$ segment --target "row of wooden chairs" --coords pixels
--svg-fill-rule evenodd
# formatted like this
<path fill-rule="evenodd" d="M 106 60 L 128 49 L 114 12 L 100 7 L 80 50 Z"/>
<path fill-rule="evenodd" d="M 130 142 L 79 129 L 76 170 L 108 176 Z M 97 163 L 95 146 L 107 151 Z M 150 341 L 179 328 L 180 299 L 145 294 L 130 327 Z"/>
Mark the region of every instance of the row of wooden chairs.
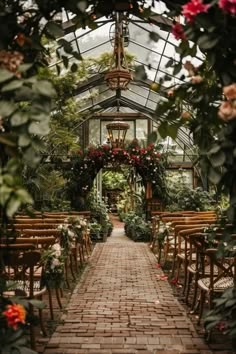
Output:
<path fill-rule="evenodd" d="M 16 283 L 15 293 L 29 299 L 38 298 L 42 298 L 43 293 L 48 292 L 49 304 L 51 319 L 54 319 L 52 295 L 52 289 L 48 286 L 40 287 L 43 268 L 40 262 L 41 252 L 59 241 L 60 243 L 61 231 L 58 226 L 68 222 L 68 217 L 74 217 L 81 216 L 89 218 L 90 212 L 84 212 L 72 215 L 67 213 L 48 213 L 40 216 L 40 218 L 38 213 L 34 219 L 24 215 L 17 215 L 9 226 L 9 231 L 13 230 L 12 234 L 12 238 L 1 239 L 1 255 L 5 266 L 1 270 L 1 275 L 7 278 L 8 282 L 14 280 Z M 81 267 L 85 262 L 85 251 L 88 257 L 91 252 L 92 248 L 88 230 L 83 235 L 81 242 L 76 239 L 74 244 L 71 248 L 68 256 L 65 261 L 65 281 L 68 287 L 70 287 L 68 273 L 68 267 L 71 271 L 72 277 L 76 279 L 73 268 L 73 264 L 76 271 L 79 269 L 79 260 Z M 57 301 L 60 308 L 62 308 L 61 300 L 60 298 L 63 294 L 62 288 L 55 288 Z M 31 347 L 35 349 L 35 336 L 33 326 L 30 326 Z M 42 319 L 42 312 L 40 309 L 39 314 L 42 333 L 46 335 L 46 331 Z M 9 296 L 14 294 L 8 292 L 4 295 Z M 33 312 L 33 306 L 29 311 Z"/>
<path fill-rule="evenodd" d="M 167 215 L 164 213 L 153 216 L 153 236 L 151 242 L 152 249 L 157 253 L 158 247 L 162 247 L 163 254 L 159 252 L 159 263 L 163 258 L 164 264 L 168 258 L 172 263 L 172 275 L 174 283 L 178 281 L 182 272 L 182 289 L 186 303 L 191 306 L 191 310 L 195 312 L 199 310 L 199 325 L 202 318 L 206 296 L 208 296 L 209 309 L 213 307 L 213 297 L 220 294 L 229 287 L 233 287 L 235 283 L 235 258 L 234 253 L 226 256 L 222 254 L 219 258 L 218 249 L 218 245 L 223 242 L 223 234 L 230 225 L 221 226 L 226 222 L 223 219 L 219 220 L 216 214 L 211 212 L 199 214 L 183 213 L 178 213 L 178 216 L 174 215 Z M 159 229 L 161 223 L 170 223 L 169 232 L 161 245 L 157 242 Z M 189 304 L 189 296 L 191 287 L 193 291 L 192 303 Z M 235 240 L 235 234 L 230 234 L 230 240 Z"/>

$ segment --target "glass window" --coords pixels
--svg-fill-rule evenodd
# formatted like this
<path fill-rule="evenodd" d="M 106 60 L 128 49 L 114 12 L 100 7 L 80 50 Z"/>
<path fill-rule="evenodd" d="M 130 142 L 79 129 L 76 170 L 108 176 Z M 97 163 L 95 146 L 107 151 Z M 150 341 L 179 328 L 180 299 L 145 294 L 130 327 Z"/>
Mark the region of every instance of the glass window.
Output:
<path fill-rule="evenodd" d="M 90 119 L 89 122 L 89 144 L 92 145 L 99 145 L 100 143 L 100 119 Z"/>

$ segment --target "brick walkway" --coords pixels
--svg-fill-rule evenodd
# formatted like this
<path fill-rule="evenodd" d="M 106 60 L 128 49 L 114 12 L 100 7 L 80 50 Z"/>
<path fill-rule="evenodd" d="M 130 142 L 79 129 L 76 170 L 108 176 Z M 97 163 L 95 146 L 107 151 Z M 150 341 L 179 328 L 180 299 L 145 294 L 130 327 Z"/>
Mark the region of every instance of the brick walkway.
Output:
<path fill-rule="evenodd" d="M 107 243 L 96 245 L 87 268 L 84 273 L 81 280 L 75 289 L 67 308 L 67 314 L 63 316 L 64 323 L 58 327 L 48 344 L 45 353 L 64 354 L 151 354 L 156 353 L 161 354 L 194 353 L 207 354 L 212 353 L 204 342 L 196 333 L 193 326 L 184 309 L 173 295 L 172 290 L 167 280 L 157 280 L 162 273 L 156 266 L 156 260 L 146 244 L 132 242 L 125 237 L 121 229 L 116 229 Z"/>

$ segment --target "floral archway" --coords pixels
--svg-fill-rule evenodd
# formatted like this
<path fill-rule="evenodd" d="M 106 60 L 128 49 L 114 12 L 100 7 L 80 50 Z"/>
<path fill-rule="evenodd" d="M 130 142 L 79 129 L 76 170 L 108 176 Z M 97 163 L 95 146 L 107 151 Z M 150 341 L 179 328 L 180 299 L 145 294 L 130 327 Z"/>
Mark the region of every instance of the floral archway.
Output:
<path fill-rule="evenodd" d="M 144 187 L 151 185 L 154 197 L 162 201 L 166 199 L 166 181 L 165 177 L 166 165 L 166 155 L 160 153 L 160 148 L 158 145 L 150 144 L 145 148 L 140 146 L 138 140 L 134 139 L 128 147 L 123 149 L 113 149 L 107 144 L 96 147 L 92 146 L 88 148 L 85 152 L 79 151 L 71 157 L 71 169 L 67 172 L 66 176 L 68 183 L 68 192 L 73 205 L 76 207 L 77 203 L 77 198 L 86 198 L 93 186 L 94 179 L 96 178 L 98 172 L 104 167 L 108 165 L 113 165 L 118 163 L 127 165 L 135 168 L 137 173 L 141 176 Z"/>

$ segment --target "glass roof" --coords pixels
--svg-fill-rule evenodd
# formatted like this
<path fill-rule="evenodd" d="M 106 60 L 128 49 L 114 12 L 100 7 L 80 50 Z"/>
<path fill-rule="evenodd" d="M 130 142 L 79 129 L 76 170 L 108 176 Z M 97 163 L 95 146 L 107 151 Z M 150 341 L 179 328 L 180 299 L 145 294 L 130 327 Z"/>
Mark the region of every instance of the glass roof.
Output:
<path fill-rule="evenodd" d="M 122 91 L 118 98 L 116 91 L 109 90 L 104 79 L 104 72 L 91 73 L 90 78 L 86 81 L 79 83 L 76 92 L 76 98 L 80 103 L 81 111 L 89 110 L 96 108 L 101 111 L 110 109 L 114 112 L 118 105 L 134 112 L 141 112 L 145 115 L 158 123 L 158 117 L 155 116 L 155 110 L 159 102 L 164 99 L 163 92 L 167 91 L 172 87 L 177 85 L 183 82 L 183 74 L 185 74 L 184 80 L 188 80 L 187 73 L 184 69 L 174 76 L 171 74 L 172 69 L 166 67 L 167 62 L 171 59 L 177 62 L 179 61 L 179 54 L 175 52 L 178 46 L 178 42 L 170 32 L 172 21 L 163 15 L 161 15 L 166 8 L 160 1 L 154 10 L 151 19 L 152 23 L 146 23 L 143 19 L 133 16 L 127 17 L 128 31 L 129 35 L 128 46 L 124 49 L 134 57 L 134 66 L 141 65 L 145 68 L 146 79 L 137 78 L 134 74 L 134 78 L 129 85 L 128 90 Z M 65 39 L 71 42 L 74 50 L 79 52 L 83 58 L 94 58 L 99 57 L 103 52 L 113 53 L 112 40 L 114 37 L 114 19 L 111 19 L 103 17 L 96 20 L 97 25 L 96 29 L 83 28 L 76 29 L 69 13 L 63 13 L 63 26 L 65 30 Z M 185 130 L 180 129 L 178 138 L 180 146 L 186 145 L 190 149 L 192 144 L 191 137 Z M 163 83 L 157 93 L 150 88 L 151 83 L 155 82 L 159 83 L 160 78 L 164 76 L 168 74 L 169 80 Z M 191 62 L 196 66 L 200 64 L 202 54 L 198 52 L 196 58 L 191 58 Z M 159 37 L 158 41 L 154 41 L 150 39 L 150 33 L 154 33 Z M 51 66 L 55 65 L 57 59 L 55 57 L 52 61 Z M 80 101 L 85 97 L 90 97 L 89 99 Z M 68 60 L 73 61 L 72 57 Z"/>

